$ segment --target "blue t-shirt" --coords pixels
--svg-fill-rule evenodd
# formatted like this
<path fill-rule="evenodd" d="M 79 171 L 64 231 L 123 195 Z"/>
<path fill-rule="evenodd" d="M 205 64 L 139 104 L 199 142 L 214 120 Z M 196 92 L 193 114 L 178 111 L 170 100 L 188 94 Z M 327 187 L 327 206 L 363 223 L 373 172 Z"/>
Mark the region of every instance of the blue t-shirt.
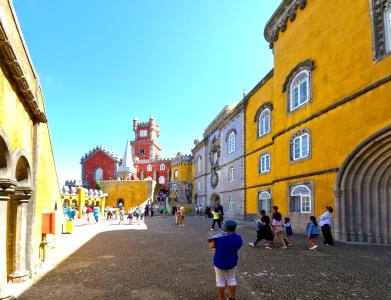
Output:
<path fill-rule="evenodd" d="M 241 247 L 243 243 L 241 236 L 235 233 L 230 235 L 219 238 L 214 239 L 215 251 L 213 262 L 214 266 L 220 269 L 224 270 L 228 270 L 233 268 L 237 265 L 238 257 L 238 251 Z"/>

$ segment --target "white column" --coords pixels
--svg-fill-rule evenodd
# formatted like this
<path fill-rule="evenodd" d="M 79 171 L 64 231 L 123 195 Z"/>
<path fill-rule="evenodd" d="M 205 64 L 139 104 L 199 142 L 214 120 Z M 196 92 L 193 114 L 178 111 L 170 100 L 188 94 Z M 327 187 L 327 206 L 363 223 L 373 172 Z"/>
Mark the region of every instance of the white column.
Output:
<path fill-rule="evenodd" d="M 7 221 L 8 203 L 10 198 L 10 194 L 13 193 L 16 185 L 16 181 L 6 178 L 0 178 L 0 299 L 6 299 L 12 297 L 8 291 L 7 287 L 8 283 L 7 274 Z"/>
<path fill-rule="evenodd" d="M 26 251 L 27 243 L 26 245 L 27 235 L 27 206 L 32 194 L 32 188 L 28 186 L 18 186 L 15 190 L 15 194 L 12 200 L 15 202 L 17 210 L 16 215 L 16 226 L 14 246 L 14 268 L 13 272 L 8 277 L 14 282 L 21 282 L 27 279 L 29 273 L 26 269 Z"/>

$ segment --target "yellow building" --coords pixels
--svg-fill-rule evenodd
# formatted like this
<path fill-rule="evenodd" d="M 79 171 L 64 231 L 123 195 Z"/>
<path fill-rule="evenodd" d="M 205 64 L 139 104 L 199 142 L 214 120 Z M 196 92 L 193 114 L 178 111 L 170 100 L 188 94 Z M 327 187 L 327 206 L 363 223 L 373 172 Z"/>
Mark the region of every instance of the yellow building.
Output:
<path fill-rule="evenodd" d="M 193 157 L 190 155 L 182 155 L 182 153 L 178 153 L 171 163 L 171 168 L 170 172 L 171 176 L 170 185 L 170 197 L 175 204 L 181 205 L 188 204 L 192 204 L 192 190 L 193 192 L 192 183 L 194 174 Z"/>
<path fill-rule="evenodd" d="M 338 239 L 345 241 L 370 242 L 391 244 L 391 193 L 390 189 L 391 175 L 391 55 L 391 5 L 389 1 L 346 1 L 284 0 L 267 23 L 263 34 L 274 52 L 274 67 L 246 97 L 246 215 L 255 214 L 258 209 L 270 210 L 270 205 L 277 205 L 283 214 L 289 215 L 298 230 L 303 229 L 310 215 L 320 216 L 328 205 L 335 207 L 335 234 Z"/>
<path fill-rule="evenodd" d="M 31 274 L 40 266 L 40 246 L 45 232 L 61 232 L 62 215 L 59 188 L 42 93 L 37 73 L 35 71 L 20 29 L 11 1 L 1 0 L 0 5 L 0 121 L 0 300 L 9 296 L 7 287 L 8 280 L 17 281 L 23 280 Z M 51 221 L 57 220 L 49 224 L 42 224 L 43 213 L 52 213 Z"/>
<path fill-rule="evenodd" d="M 152 180 L 118 180 L 116 181 L 103 181 L 99 182 L 102 189 L 106 194 L 107 192 L 107 197 L 105 205 L 111 207 L 118 207 L 121 202 L 125 209 L 126 210 L 141 205 L 148 201 L 152 202 L 154 195 L 158 193 L 156 186 L 156 182 Z"/>

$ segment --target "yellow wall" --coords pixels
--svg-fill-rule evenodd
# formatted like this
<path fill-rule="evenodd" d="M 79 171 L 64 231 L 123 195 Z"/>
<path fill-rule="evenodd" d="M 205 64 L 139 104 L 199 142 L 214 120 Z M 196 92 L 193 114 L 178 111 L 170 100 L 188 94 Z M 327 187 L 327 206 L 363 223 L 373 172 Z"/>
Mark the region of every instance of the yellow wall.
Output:
<path fill-rule="evenodd" d="M 145 202 L 148 198 L 152 199 L 155 187 L 155 183 L 153 181 L 145 180 L 142 181 L 138 180 L 132 181 L 104 181 L 100 182 L 101 187 L 104 193 L 108 194 L 106 205 L 112 207 L 117 207 L 117 199 L 124 199 L 124 205 L 126 210 L 136 206 L 140 205 Z"/>
<path fill-rule="evenodd" d="M 274 44 L 274 75 L 257 91 L 249 99 L 246 109 L 246 204 L 246 210 L 249 215 L 257 212 L 257 191 L 272 188 L 272 204 L 279 206 L 285 215 L 288 211 L 288 184 L 310 180 L 314 182 L 314 214 L 319 215 L 327 204 L 334 206 L 334 190 L 336 171 L 321 175 L 300 177 L 306 173 L 339 167 L 356 146 L 369 136 L 390 124 L 391 83 L 387 83 L 353 100 L 279 136 L 275 134 L 332 104 L 391 74 L 391 55 L 378 63 L 372 61 L 372 39 L 369 1 L 357 1 L 353 4 L 346 1 L 321 1 L 309 0 L 305 9 L 297 12 L 296 20 L 288 23 L 286 31 L 279 34 L 279 38 Z M 306 105 L 291 113 L 287 113 L 287 93 L 281 91 L 286 78 L 296 64 L 309 59 L 315 61 L 315 68 L 312 72 L 312 101 Z M 289 163 L 289 141 L 298 129 L 308 128 L 311 133 L 311 158 L 300 162 Z M 273 102 L 271 133 L 261 138 L 257 138 L 257 125 L 254 121 L 254 116 L 259 107 L 266 102 Z M 265 175 L 258 175 L 258 160 L 260 153 L 268 150 L 271 155 L 271 172 Z M 300 178 L 288 180 L 284 178 L 296 175 Z M 256 150 L 270 143 L 265 149 Z M 325 12 L 333 18 L 325 17 Z"/>
<path fill-rule="evenodd" d="M 194 172 L 194 168 L 193 164 L 187 164 L 183 163 L 185 164 L 179 164 L 176 166 L 171 166 L 171 182 L 192 182 Z M 175 170 L 178 170 L 178 178 L 174 179 L 174 174 Z"/>

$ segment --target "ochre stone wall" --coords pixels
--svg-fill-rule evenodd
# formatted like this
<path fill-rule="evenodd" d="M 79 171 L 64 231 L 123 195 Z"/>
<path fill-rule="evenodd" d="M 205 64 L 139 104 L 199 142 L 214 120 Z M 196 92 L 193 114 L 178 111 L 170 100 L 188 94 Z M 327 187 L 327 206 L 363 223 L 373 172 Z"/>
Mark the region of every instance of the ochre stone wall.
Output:
<path fill-rule="evenodd" d="M 155 182 L 148 180 L 135 180 L 133 181 L 104 181 L 100 182 L 101 187 L 104 193 L 108 194 L 106 201 L 106 205 L 110 207 L 116 207 L 119 199 L 124 199 L 124 206 L 126 210 L 132 207 L 140 205 L 150 198 L 152 199 L 155 187 Z"/>

